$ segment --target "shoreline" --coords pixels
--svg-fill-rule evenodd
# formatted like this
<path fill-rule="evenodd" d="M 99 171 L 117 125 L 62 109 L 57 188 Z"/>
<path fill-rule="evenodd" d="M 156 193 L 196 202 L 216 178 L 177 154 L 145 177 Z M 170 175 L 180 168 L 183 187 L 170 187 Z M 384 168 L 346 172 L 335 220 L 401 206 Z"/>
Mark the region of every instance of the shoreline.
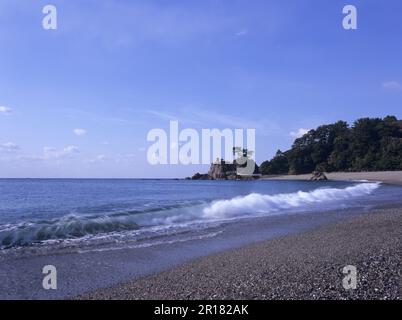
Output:
<path fill-rule="evenodd" d="M 78 299 L 160 299 L 164 300 L 175 299 L 183 300 L 192 299 L 314 299 L 401 299 L 402 285 L 401 273 L 402 267 L 402 208 L 380 210 L 346 219 L 299 233 L 276 238 L 202 257 L 165 271 L 132 281 L 124 282 L 105 289 L 96 290 L 76 297 Z M 342 286 L 342 268 L 348 265 L 355 265 L 358 271 L 358 286 L 356 290 L 345 290 Z"/>
<path fill-rule="evenodd" d="M 329 181 L 343 181 L 347 182 L 354 181 L 359 181 L 380 182 L 385 184 L 398 185 L 402 185 L 402 171 L 377 171 L 375 172 L 339 172 L 325 173 Z M 259 180 L 266 181 L 274 180 L 297 181 L 309 181 L 312 175 L 310 174 L 303 174 L 299 175 L 280 175 L 264 176 Z"/>
<path fill-rule="evenodd" d="M 388 185 L 378 186 L 378 191 L 366 197 L 361 196 L 351 203 L 329 203 L 322 207 L 290 211 L 280 214 L 265 215 L 208 224 L 199 229 L 195 228 L 188 232 L 167 234 L 161 238 L 146 238 L 142 241 L 123 241 L 103 243 L 81 242 L 69 242 L 66 246 L 56 243 L 45 246 L 22 247 L 8 250 L 0 251 L 2 287 L 1 299 L 71 299 L 80 295 L 88 295 L 126 284 L 151 278 L 165 272 L 191 264 L 198 259 L 210 259 L 217 254 L 227 254 L 275 239 L 295 235 L 353 217 L 381 212 L 397 213 L 402 212 L 401 187 Z M 243 268 L 265 257 L 264 249 L 261 253 L 249 256 L 247 261 L 242 262 L 237 258 L 230 258 L 226 265 L 233 264 L 237 268 L 231 272 L 241 278 L 251 273 Z M 43 276 L 41 271 L 44 265 L 50 265 L 57 267 L 58 283 L 58 290 L 43 290 L 42 285 Z M 202 283 L 209 279 L 200 278 L 196 267 L 186 273 L 196 281 Z M 221 268 L 221 261 L 212 263 L 211 275 Z M 170 284 L 166 283 L 166 299 L 177 297 L 168 295 L 174 290 L 169 289 Z M 155 299 L 159 296 L 151 294 L 147 297 L 135 296 L 136 299 Z M 179 273 L 178 278 L 173 281 L 173 285 L 181 284 L 183 273 Z M 122 293 L 118 291 L 108 297 L 117 300 Z M 254 299 L 267 299 L 267 294 L 257 294 Z M 198 298 L 191 295 L 180 297 L 176 299 Z M 308 183 L 314 190 L 320 184 Z M 392 232 L 397 225 L 397 221 L 390 227 Z M 155 287 L 165 282 L 163 280 L 156 283 Z M 376 228 L 372 228 L 372 234 L 377 234 Z M 250 287 L 258 285 L 251 280 Z M 245 289 L 238 291 L 232 288 L 235 292 L 245 292 Z M 232 278 L 224 283 L 233 283 Z M 268 263 L 276 254 L 272 253 Z M 140 292 L 146 291 L 142 285 Z M 274 268 L 281 269 L 283 264 Z M 190 288 L 195 284 L 188 283 Z M 273 247 L 281 248 L 279 244 Z M 302 260 L 301 265 L 307 264 Z M 197 293 L 196 289 L 190 291 Z"/>
<path fill-rule="evenodd" d="M 402 185 L 402 171 L 374 171 L 372 172 L 337 172 L 325 173 L 329 181 L 342 181 L 346 182 L 357 181 L 381 182 L 385 184 Z M 145 180 L 161 181 L 165 180 L 170 181 L 177 181 L 188 180 L 185 178 L 33 178 L 29 177 L 23 178 L 12 178 L 2 177 L 0 180 Z M 280 180 L 289 181 L 309 181 L 313 174 L 302 174 L 298 175 L 265 175 L 254 181 L 270 181 L 275 180 L 282 181 Z M 214 180 L 217 181 L 226 181 L 224 180 Z M 191 181 L 197 181 L 197 180 L 189 180 Z M 203 182 L 205 180 L 198 180 Z"/>
<path fill-rule="evenodd" d="M 168 241 L 158 242 L 150 246 L 137 246 L 125 245 L 103 249 L 83 250 L 81 246 L 58 252 L 49 251 L 46 247 L 44 253 L 34 248 L 24 251 L 4 252 L 0 255 L 2 286 L 1 299 L 70 299 L 79 295 L 153 275 L 185 264 L 196 259 L 227 251 L 263 241 L 301 232 L 342 219 L 351 215 L 355 216 L 359 214 L 354 209 L 338 212 L 331 211 L 323 212 L 308 212 L 301 214 L 294 214 L 248 219 L 227 223 L 198 232 L 189 237 L 181 238 L 179 234 Z M 42 280 L 41 267 L 51 264 L 56 266 L 58 271 L 58 290 L 43 290 L 41 286 Z"/>

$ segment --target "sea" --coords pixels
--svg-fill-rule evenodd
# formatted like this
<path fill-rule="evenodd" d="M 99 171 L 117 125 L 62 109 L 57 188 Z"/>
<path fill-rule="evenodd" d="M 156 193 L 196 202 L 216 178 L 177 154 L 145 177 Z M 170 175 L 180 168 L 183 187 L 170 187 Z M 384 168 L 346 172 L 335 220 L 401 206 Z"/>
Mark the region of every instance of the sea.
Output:
<path fill-rule="evenodd" d="M 141 278 L 185 263 L 201 257 L 262 241 L 305 231 L 355 215 L 370 213 L 385 207 L 402 207 L 402 187 L 364 181 L 334 182 L 280 181 L 217 181 L 98 179 L 0 179 L 0 299 L 58 299 L 71 298 L 86 292 Z M 57 269 L 57 290 L 44 290 L 43 285 L 43 268 L 50 265 Z"/>
<path fill-rule="evenodd" d="M 164 241 L 172 241 L 172 235 L 178 241 L 185 241 L 185 237 L 213 237 L 219 230 L 220 225 L 242 220 L 262 217 L 321 212 L 354 208 L 367 209 L 380 202 L 399 200 L 402 189 L 375 182 L 358 181 L 348 182 L 263 181 L 198 181 L 176 180 L 96 179 L 0 179 L 0 250 L 29 246 L 42 247 L 51 246 L 60 248 L 77 247 L 87 250 L 96 249 L 112 249 L 118 246 L 151 246 Z"/>

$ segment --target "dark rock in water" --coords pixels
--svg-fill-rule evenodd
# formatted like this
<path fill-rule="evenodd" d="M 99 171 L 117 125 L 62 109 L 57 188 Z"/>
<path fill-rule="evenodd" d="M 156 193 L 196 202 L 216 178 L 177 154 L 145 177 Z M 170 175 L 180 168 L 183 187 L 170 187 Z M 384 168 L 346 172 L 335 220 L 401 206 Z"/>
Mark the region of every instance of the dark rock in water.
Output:
<path fill-rule="evenodd" d="M 193 180 L 211 180 L 210 176 L 207 174 L 203 174 L 197 173 L 190 179 Z"/>
<path fill-rule="evenodd" d="M 324 173 L 323 172 L 315 171 L 314 171 L 311 178 L 309 179 L 312 181 L 328 181 L 328 179 Z"/>

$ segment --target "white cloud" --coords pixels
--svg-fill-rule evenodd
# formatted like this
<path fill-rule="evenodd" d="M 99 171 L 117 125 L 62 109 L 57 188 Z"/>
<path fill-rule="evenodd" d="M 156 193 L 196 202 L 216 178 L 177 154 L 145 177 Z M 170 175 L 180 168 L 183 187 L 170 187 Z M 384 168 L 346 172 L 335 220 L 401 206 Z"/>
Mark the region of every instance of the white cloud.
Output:
<path fill-rule="evenodd" d="M 79 152 L 79 148 L 75 146 L 69 146 L 65 148 L 64 147 L 63 151 L 68 154 L 74 153 L 78 153 Z"/>
<path fill-rule="evenodd" d="M 382 84 L 382 88 L 386 90 L 397 91 L 402 91 L 402 83 L 401 83 L 397 81 L 387 81 L 389 82 L 385 82 Z"/>
<path fill-rule="evenodd" d="M 76 128 L 78 129 L 74 129 L 73 132 L 74 134 L 78 136 L 82 136 L 88 133 L 87 132 L 85 129 Z"/>
<path fill-rule="evenodd" d="M 235 35 L 239 37 L 244 36 L 248 34 L 248 30 L 247 29 L 243 29 L 241 30 L 235 34 Z"/>
<path fill-rule="evenodd" d="M 106 156 L 102 154 L 100 156 L 99 154 L 96 158 L 96 160 L 101 161 L 105 160 L 106 158 Z"/>
<path fill-rule="evenodd" d="M 289 133 L 292 138 L 300 138 L 306 134 L 310 131 L 309 129 L 301 128 L 299 129 L 295 132 L 293 131 Z"/>
<path fill-rule="evenodd" d="M 7 142 L 7 143 L 0 144 L 0 151 L 9 152 L 14 152 L 20 149 L 19 146 L 11 142 Z"/>
<path fill-rule="evenodd" d="M 96 157 L 84 160 L 84 163 L 91 164 L 95 164 L 107 162 L 112 163 L 117 163 L 117 164 L 125 162 L 128 163 L 133 163 L 133 162 L 137 157 L 138 159 L 138 155 L 134 154 L 116 154 L 112 156 L 107 156 L 103 154 L 101 154 L 97 156 Z"/>
<path fill-rule="evenodd" d="M 12 111 L 12 109 L 8 107 L 4 106 L 0 106 L 0 114 L 10 114 Z"/>
<path fill-rule="evenodd" d="M 0 144 L 0 161 L 47 161 L 54 160 L 58 161 L 64 159 L 72 158 L 72 157 L 80 152 L 79 148 L 73 145 L 67 146 L 61 149 L 57 149 L 52 147 L 44 147 L 41 155 L 32 155 L 20 154 L 20 147 L 13 143 L 10 142 L 6 143 Z"/>
<path fill-rule="evenodd" d="M 134 154 L 119 154 L 117 155 L 116 155 L 115 159 L 114 159 L 116 163 L 120 163 L 125 162 L 130 163 L 134 163 L 134 162 L 138 157 L 138 155 Z"/>
<path fill-rule="evenodd" d="M 71 145 L 64 148 L 60 150 L 50 147 L 44 147 L 43 150 L 44 159 L 57 159 L 69 157 L 74 155 L 75 154 L 79 153 L 79 148 L 75 146 Z"/>
<path fill-rule="evenodd" d="M 92 159 L 86 160 L 85 161 L 85 162 L 90 163 L 96 163 L 103 162 L 108 159 L 107 158 L 104 154 L 101 154 Z"/>

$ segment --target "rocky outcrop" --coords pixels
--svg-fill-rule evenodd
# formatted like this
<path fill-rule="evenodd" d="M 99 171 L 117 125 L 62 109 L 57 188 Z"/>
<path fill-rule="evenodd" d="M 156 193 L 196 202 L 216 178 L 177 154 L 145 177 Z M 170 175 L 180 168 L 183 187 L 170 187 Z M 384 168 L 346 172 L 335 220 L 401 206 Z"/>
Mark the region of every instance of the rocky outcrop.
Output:
<path fill-rule="evenodd" d="M 211 180 L 210 176 L 208 174 L 204 174 L 196 173 L 193 177 L 189 178 L 186 179 L 190 180 Z"/>
<path fill-rule="evenodd" d="M 209 170 L 207 174 L 203 174 L 197 173 L 192 177 L 185 178 L 188 180 L 253 180 L 257 179 L 261 177 L 259 170 L 259 167 L 255 164 L 254 160 L 247 159 L 247 164 L 242 165 L 238 164 L 236 160 L 231 163 L 227 163 L 223 160 L 218 160 L 214 163 L 211 164 Z M 254 168 L 254 173 L 248 173 L 247 170 L 242 170 L 242 168 L 247 168 L 250 164 L 250 161 L 253 161 L 251 164 L 254 166 L 248 168 Z"/>
<path fill-rule="evenodd" d="M 315 171 L 312 173 L 312 177 L 309 179 L 312 181 L 327 181 L 328 179 L 324 173 L 319 171 Z"/>
<path fill-rule="evenodd" d="M 223 162 L 218 164 L 215 163 L 211 164 L 210 168 L 208 172 L 208 176 L 213 180 L 219 180 L 236 179 L 237 174 L 236 171 L 237 170 L 236 165 L 232 164 L 227 164 Z"/>

